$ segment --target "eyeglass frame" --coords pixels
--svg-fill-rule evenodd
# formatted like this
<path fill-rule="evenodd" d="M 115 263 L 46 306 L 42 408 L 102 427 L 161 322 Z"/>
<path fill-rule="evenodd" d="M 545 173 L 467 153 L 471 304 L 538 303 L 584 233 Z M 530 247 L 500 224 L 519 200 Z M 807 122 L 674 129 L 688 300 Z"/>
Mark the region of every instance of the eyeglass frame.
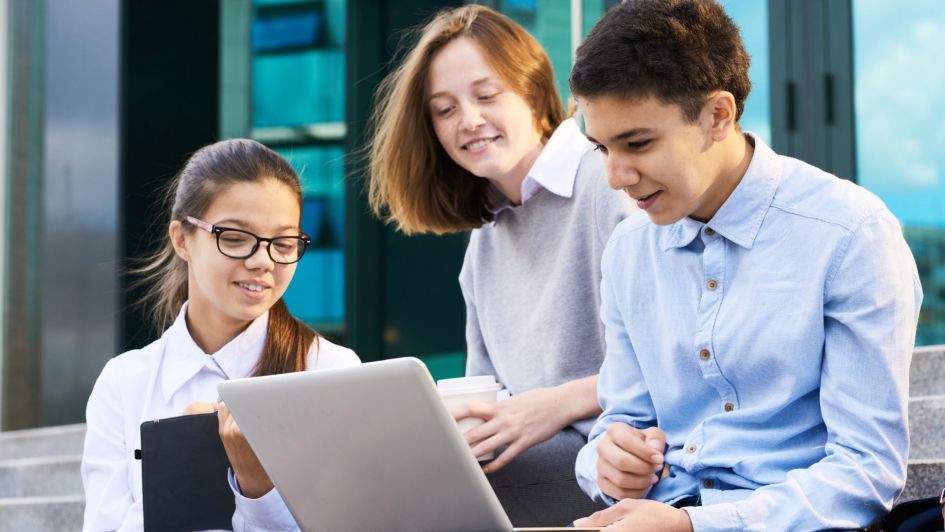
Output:
<path fill-rule="evenodd" d="M 267 242 L 266 250 L 267 254 L 272 261 L 277 264 L 295 264 L 303 257 L 307 249 L 312 243 L 310 236 L 303 232 L 298 235 L 285 235 L 268 238 L 259 236 L 252 232 L 241 229 L 214 225 L 191 216 L 187 216 L 186 221 L 196 227 L 204 230 L 216 236 L 216 242 L 218 251 L 226 257 L 237 260 L 242 260 L 250 258 L 258 252 L 261 242 Z M 249 254 L 239 257 L 235 257 L 224 252 L 220 246 L 220 235 L 227 231 L 232 231 L 242 233 L 257 239 Z M 303 245 L 297 259 L 291 262 L 286 262 L 275 259 L 271 253 L 271 246 L 273 241 L 282 238 L 293 238 L 301 240 Z"/>

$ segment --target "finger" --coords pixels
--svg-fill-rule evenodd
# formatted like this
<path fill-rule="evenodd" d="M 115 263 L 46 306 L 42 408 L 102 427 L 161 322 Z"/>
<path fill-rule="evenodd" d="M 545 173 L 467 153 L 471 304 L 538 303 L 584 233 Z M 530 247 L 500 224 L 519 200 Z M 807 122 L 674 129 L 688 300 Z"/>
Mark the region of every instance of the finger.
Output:
<path fill-rule="evenodd" d="M 598 485 L 603 493 L 617 500 L 630 499 L 637 499 L 643 496 L 644 490 L 640 490 L 624 489 L 617 486 L 602 477 L 598 477 Z"/>
<path fill-rule="evenodd" d="M 497 403 L 479 402 L 469 402 L 453 411 L 453 416 L 456 421 L 472 417 L 481 419 L 488 420 L 494 417 L 498 408 Z"/>
<path fill-rule="evenodd" d="M 651 473 L 644 475 L 635 475 L 627 474 L 618 470 L 605 462 L 600 462 L 597 469 L 598 473 L 598 479 L 606 481 L 618 489 L 628 491 L 640 492 L 644 491 L 658 481 L 657 475 Z"/>
<path fill-rule="evenodd" d="M 524 451 L 527 447 L 514 444 L 508 447 L 493 460 L 483 467 L 484 473 L 490 474 L 499 470 L 505 466 L 516 457 Z M 475 456 L 480 456 L 485 453 L 478 454 Z"/>
<path fill-rule="evenodd" d="M 468 444 L 473 445 L 481 442 L 496 435 L 505 432 L 501 430 L 500 423 L 494 418 L 490 420 L 475 426 L 466 431 L 463 435 Z M 507 441 L 511 441 L 511 436 Z"/>
<path fill-rule="evenodd" d="M 574 522 L 575 526 L 594 527 L 605 527 L 625 517 L 631 512 L 635 506 L 634 504 L 626 504 L 637 502 L 631 499 L 628 499 L 606 509 L 594 513 L 587 517 Z"/>
<path fill-rule="evenodd" d="M 644 435 L 646 444 L 660 453 L 665 453 L 666 443 L 666 435 L 659 427 L 650 427 L 641 431 Z"/>
<path fill-rule="evenodd" d="M 661 467 L 662 464 L 656 465 L 649 462 L 645 459 L 631 454 L 605 438 L 598 447 L 598 455 L 599 461 L 605 462 L 621 472 L 637 475 L 648 475 L 654 473 L 657 467 Z"/>
<path fill-rule="evenodd" d="M 608 428 L 606 434 L 606 438 L 625 451 L 653 465 L 662 465 L 663 461 L 663 457 L 662 448 L 658 451 L 646 442 L 647 435 L 642 431 L 622 423 L 613 423 Z"/>
<path fill-rule="evenodd" d="M 477 457 L 482 456 L 494 451 L 503 445 L 508 445 L 511 441 L 504 433 L 499 433 L 471 447 L 472 454 Z"/>

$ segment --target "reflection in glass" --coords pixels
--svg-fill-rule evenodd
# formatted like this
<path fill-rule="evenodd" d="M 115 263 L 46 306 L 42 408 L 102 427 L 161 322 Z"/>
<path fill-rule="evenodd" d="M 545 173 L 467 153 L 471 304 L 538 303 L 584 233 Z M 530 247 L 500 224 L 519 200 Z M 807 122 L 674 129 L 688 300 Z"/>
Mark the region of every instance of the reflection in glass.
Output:
<path fill-rule="evenodd" d="M 912 0 L 908 2 L 853 1 L 855 106 L 857 158 L 857 181 L 881 197 L 903 224 L 905 233 L 916 260 L 925 295 L 917 336 L 917 345 L 945 344 L 945 119 L 945 62 L 941 53 L 945 46 L 945 13 L 939 0 Z"/>

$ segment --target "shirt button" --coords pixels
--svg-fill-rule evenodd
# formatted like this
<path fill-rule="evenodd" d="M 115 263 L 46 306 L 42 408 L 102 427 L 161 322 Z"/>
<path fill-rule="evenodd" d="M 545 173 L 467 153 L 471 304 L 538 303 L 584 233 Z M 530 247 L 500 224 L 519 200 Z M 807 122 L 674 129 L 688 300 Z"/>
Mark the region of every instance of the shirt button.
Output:
<path fill-rule="evenodd" d="M 686 449 L 687 453 L 695 453 L 697 449 L 697 446 L 694 444 L 689 444 Z"/>
<path fill-rule="evenodd" d="M 712 480 L 711 479 L 707 479 L 703 481 L 703 487 L 707 489 L 709 489 L 713 488 L 714 484 Z"/>
<path fill-rule="evenodd" d="M 711 355 L 710 351 L 706 349 L 702 349 L 699 353 L 699 355 L 700 359 L 704 361 L 709 360 L 709 359 Z"/>
<path fill-rule="evenodd" d="M 724 411 L 727 412 L 732 412 L 735 408 L 734 404 L 730 402 L 728 402 L 724 404 Z"/>
<path fill-rule="evenodd" d="M 718 285 L 717 281 L 713 279 L 708 281 L 707 286 L 709 290 L 713 291 L 717 289 Z"/>
<path fill-rule="evenodd" d="M 705 232 L 706 235 L 711 236 L 715 235 L 715 231 L 710 227 L 706 227 Z"/>

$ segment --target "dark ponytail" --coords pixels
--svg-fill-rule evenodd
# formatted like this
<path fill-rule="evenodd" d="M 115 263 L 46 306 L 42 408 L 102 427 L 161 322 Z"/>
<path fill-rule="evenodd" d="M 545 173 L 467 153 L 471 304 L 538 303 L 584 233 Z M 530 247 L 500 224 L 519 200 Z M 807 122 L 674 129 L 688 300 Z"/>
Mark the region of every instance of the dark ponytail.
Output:
<path fill-rule="evenodd" d="M 245 139 L 229 139 L 203 147 L 191 156 L 169 185 L 165 198 L 170 212 L 169 222 L 180 221 L 185 231 L 194 231 L 193 227 L 185 221 L 187 216 L 201 217 L 207 210 L 218 192 L 235 183 L 256 182 L 272 179 L 287 186 L 302 205 L 302 191 L 298 176 L 290 164 L 276 152 L 256 141 Z M 159 250 L 143 260 L 141 266 L 130 271 L 141 276 L 132 286 L 147 286 L 146 294 L 141 302 L 154 318 L 153 325 L 159 334 L 172 324 L 188 294 L 186 262 L 176 255 L 170 239 L 166 237 Z M 268 331 L 262 355 L 253 376 L 277 374 L 304 370 L 306 354 L 319 337 L 315 331 L 291 315 L 281 297 L 269 311 Z"/>

